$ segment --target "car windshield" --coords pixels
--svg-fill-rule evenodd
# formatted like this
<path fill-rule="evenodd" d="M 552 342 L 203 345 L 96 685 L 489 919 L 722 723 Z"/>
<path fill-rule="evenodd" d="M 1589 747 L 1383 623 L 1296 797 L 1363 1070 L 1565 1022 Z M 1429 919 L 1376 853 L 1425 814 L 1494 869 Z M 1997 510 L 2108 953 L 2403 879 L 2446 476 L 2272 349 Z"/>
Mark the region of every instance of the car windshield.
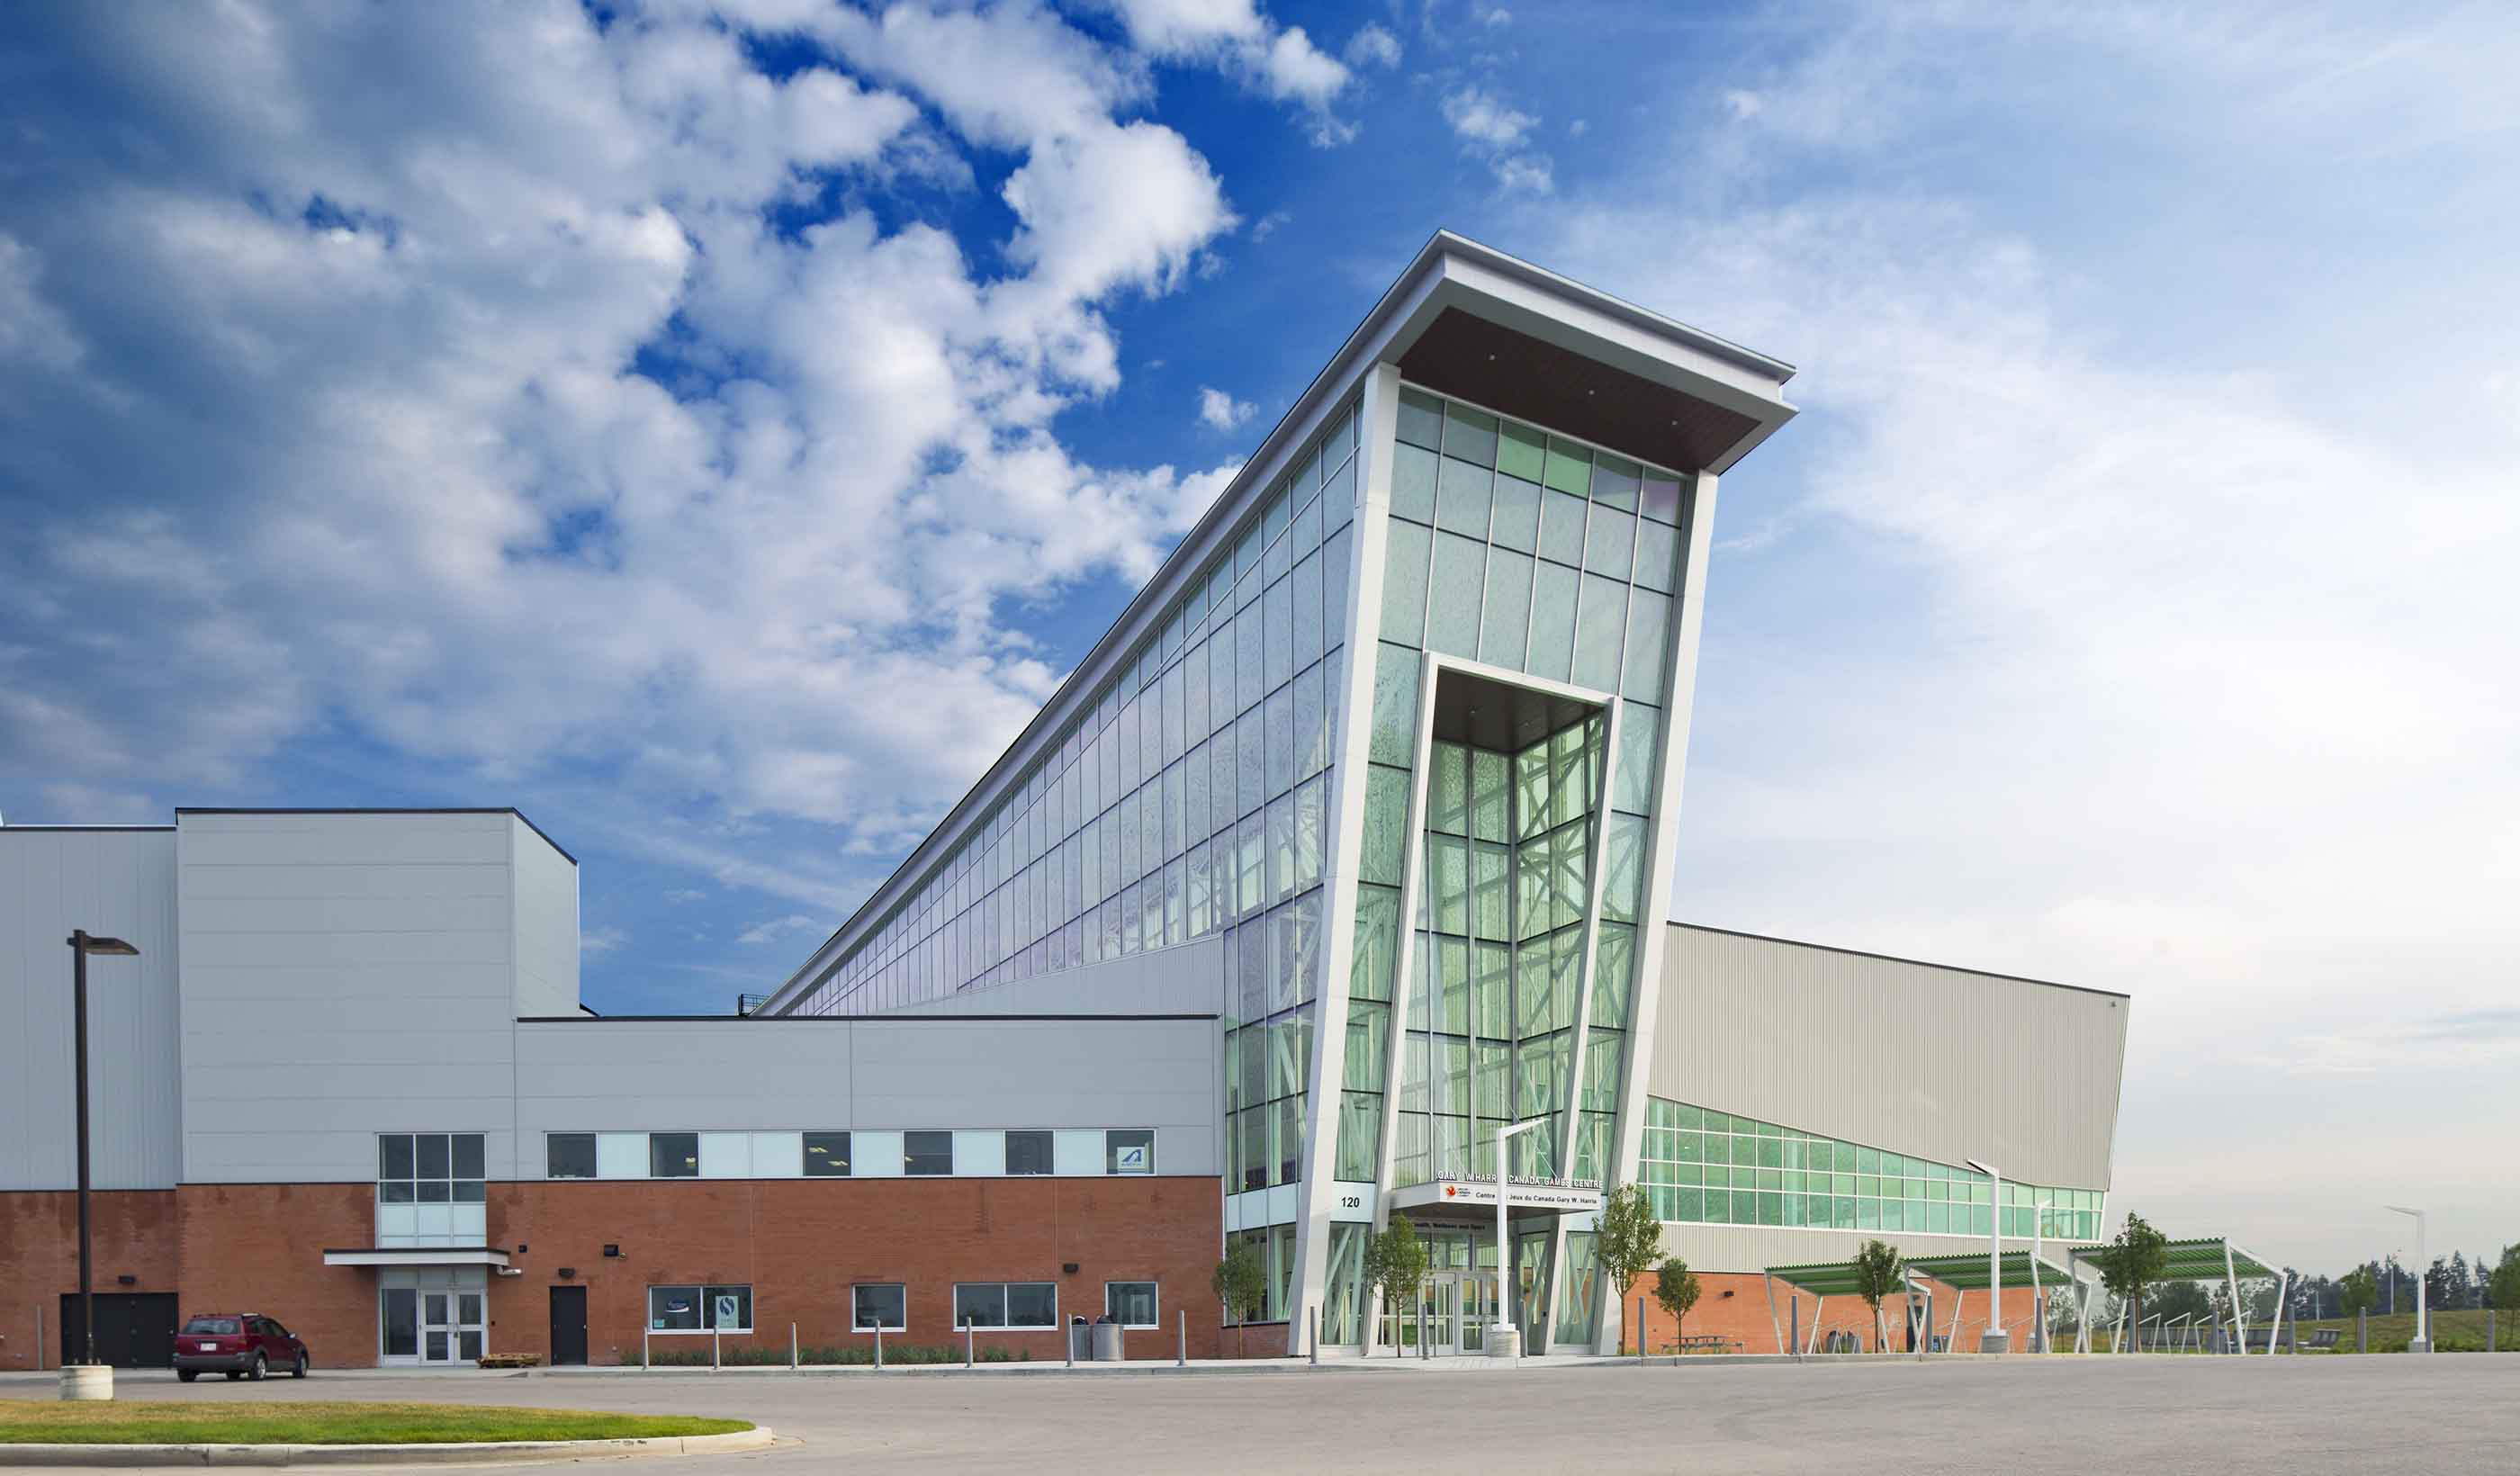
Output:
<path fill-rule="evenodd" d="M 242 1330 L 239 1319 L 231 1317 L 195 1317 L 188 1321 L 183 1330 L 187 1334 L 216 1335 L 221 1334 L 237 1334 Z"/>

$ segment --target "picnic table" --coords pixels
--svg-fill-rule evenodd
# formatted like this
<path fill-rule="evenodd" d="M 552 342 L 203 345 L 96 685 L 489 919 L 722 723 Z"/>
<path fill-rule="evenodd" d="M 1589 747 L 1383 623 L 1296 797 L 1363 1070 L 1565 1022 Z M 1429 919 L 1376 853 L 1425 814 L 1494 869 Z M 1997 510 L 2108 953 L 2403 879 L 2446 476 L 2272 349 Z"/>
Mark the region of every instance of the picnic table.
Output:
<path fill-rule="evenodd" d="M 1738 1352 L 1743 1351 L 1740 1340 L 1720 1335 L 1700 1334 L 1684 1336 L 1666 1346 L 1676 1354 Z"/>

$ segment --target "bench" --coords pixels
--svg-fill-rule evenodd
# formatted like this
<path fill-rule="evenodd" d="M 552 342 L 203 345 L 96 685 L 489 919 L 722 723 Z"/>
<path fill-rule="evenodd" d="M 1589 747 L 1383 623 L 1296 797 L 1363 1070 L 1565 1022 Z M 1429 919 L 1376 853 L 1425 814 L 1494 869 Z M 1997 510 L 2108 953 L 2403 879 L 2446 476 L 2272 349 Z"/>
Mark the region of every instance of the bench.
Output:
<path fill-rule="evenodd" d="M 1676 1354 L 1738 1352 L 1743 1348 L 1739 1340 L 1717 1335 L 1700 1334 L 1682 1337 L 1666 1345 L 1667 1350 Z"/>
<path fill-rule="evenodd" d="M 2314 1329 L 2307 1347 L 2312 1351 L 2336 1351 L 2341 1338 L 2342 1329 L 2329 1327 Z"/>

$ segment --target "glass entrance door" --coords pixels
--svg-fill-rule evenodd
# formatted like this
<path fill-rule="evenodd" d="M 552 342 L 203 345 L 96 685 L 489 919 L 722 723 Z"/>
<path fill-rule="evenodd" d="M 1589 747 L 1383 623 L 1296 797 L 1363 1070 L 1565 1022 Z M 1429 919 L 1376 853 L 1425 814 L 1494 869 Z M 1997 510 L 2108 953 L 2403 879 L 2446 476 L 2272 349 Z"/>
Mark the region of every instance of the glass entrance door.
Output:
<path fill-rule="evenodd" d="M 482 1357 L 484 1341 L 483 1297 L 480 1293 L 427 1291 L 420 1295 L 420 1352 L 423 1363 L 437 1364 L 471 1363 Z"/>

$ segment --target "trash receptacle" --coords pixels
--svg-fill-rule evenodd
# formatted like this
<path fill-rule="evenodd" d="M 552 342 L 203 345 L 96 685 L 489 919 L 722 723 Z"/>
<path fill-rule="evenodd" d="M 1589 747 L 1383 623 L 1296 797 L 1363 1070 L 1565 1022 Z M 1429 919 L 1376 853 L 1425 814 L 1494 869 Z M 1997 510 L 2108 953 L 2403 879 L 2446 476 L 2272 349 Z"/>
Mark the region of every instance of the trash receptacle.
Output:
<path fill-rule="evenodd" d="M 1095 1361 L 1119 1362 L 1125 1360 L 1122 1332 L 1124 1326 L 1107 1314 L 1092 1325 L 1092 1356 Z"/>
<path fill-rule="evenodd" d="M 1079 1315 L 1071 1318 L 1068 1327 L 1068 1356 L 1071 1361 L 1083 1362 L 1092 1361 L 1095 1356 L 1091 1327 L 1086 1319 Z"/>

